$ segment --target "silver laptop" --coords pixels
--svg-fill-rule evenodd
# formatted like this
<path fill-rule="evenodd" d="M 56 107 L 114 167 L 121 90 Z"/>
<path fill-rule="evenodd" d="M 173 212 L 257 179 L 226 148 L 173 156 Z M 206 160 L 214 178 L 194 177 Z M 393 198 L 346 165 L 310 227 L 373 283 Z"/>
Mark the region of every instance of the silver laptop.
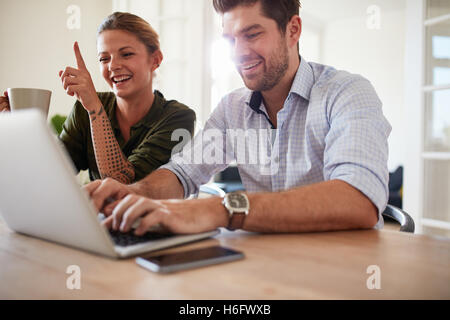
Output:
<path fill-rule="evenodd" d="M 0 114 L 0 212 L 8 226 L 14 231 L 114 258 L 122 258 L 211 237 L 219 233 L 218 230 L 199 234 L 185 235 L 163 235 L 156 233 L 148 233 L 143 237 L 136 237 L 132 234 L 113 234 L 100 224 L 98 215 L 89 198 L 81 188 L 76 179 L 76 171 L 63 146 L 47 124 L 44 116 L 39 110 L 26 110 Z"/>

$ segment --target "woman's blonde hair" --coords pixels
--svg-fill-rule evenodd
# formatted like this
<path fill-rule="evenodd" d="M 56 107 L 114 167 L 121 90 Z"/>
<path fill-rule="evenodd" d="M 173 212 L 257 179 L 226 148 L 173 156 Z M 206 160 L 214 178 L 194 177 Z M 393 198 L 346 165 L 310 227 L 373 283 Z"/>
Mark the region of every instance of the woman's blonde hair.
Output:
<path fill-rule="evenodd" d="M 151 26 L 148 22 L 138 16 L 130 13 L 122 12 L 115 12 L 110 15 L 102 22 L 97 31 L 97 36 L 101 34 L 103 31 L 112 30 L 123 30 L 129 32 L 133 34 L 146 46 L 149 53 L 151 54 L 160 49 L 159 37 L 155 30 Z"/>

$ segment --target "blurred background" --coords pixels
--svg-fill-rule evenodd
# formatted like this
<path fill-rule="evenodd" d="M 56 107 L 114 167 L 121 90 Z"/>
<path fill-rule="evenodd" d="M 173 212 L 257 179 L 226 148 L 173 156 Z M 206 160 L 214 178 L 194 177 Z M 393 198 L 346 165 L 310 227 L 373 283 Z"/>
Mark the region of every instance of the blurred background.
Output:
<path fill-rule="evenodd" d="M 450 0 L 301 0 L 302 7 L 300 15 L 303 21 L 303 30 L 300 42 L 300 53 L 305 60 L 329 65 L 362 75 L 371 81 L 383 103 L 383 111 L 393 128 L 389 141 L 389 169 L 392 173 L 391 195 L 416 221 L 416 232 L 439 236 L 450 237 Z M 77 40 L 98 91 L 109 91 L 99 72 L 96 45 L 96 29 L 105 17 L 115 11 L 128 11 L 145 18 L 159 33 L 164 60 L 158 72 L 155 87 L 163 92 L 166 98 L 179 100 L 194 109 L 197 114 L 197 131 L 202 127 L 222 96 L 243 84 L 229 57 L 227 43 L 221 39 L 221 18 L 214 11 L 210 0 L 0 0 L 0 88 L 2 92 L 9 87 L 33 87 L 53 90 L 49 116 L 69 114 L 75 100 L 64 93 L 57 72 L 67 66 L 74 66 L 73 42 Z"/>

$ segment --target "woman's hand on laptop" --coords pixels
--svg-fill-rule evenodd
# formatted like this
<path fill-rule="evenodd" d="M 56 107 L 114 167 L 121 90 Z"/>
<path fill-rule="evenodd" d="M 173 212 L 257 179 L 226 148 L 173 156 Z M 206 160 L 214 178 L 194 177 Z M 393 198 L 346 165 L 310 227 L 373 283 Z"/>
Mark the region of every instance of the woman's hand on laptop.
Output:
<path fill-rule="evenodd" d="M 10 107 L 8 95 L 7 91 L 5 91 L 4 94 L 4 96 L 0 96 L 0 112 L 5 112 L 10 111 Z"/>
<path fill-rule="evenodd" d="M 84 186 L 83 189 L 87 192 L 89 196 L 92 200 L 95 207 L 99 212 L 101 212 L 107 216 L 111 215 L 116 205 L 126 196 L 133 193 L 133 191 L 130 186 L 121 183 L 111 178 L 107 178 L 103 180 L 96 180 Z"/>
<path fill-rule="evenodd" d="M 215 230 L 219 227 L 226 227 L 228 224 L 228 213 L 221 202 L 222 198 L 216 197 L 206 199 L 184 200 L 154 200 L 134 194 L 129 194 L 116 205 L 111 215 L 102 222 L 106 227 L 123 232 L 129 232 L 135 221 L 141 218 L 140 224 L 135 231 L 135 235 L 142 235 L 152 227 L 158 225 L 170 232 L 180 234 L 185 234 L 198 233 Z"/>

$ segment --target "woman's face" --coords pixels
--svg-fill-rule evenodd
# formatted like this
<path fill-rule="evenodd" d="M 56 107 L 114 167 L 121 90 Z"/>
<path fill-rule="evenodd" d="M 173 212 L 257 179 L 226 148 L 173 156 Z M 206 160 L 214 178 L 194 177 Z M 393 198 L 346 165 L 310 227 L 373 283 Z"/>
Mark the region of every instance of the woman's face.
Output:
<path fill-rule="evenodd" d="M 152 76 L 153 72 L 159 65 L 158 55 L 149 53 L 146 46 L 135 36 L 127 31 L 119 30 L 108 30 L 102 32 L 98 37 L 97 41 L 98 57 L 100 64 L 100 69 L 103 77 L 112 89 L 116 96 L 123 98 L 129 98 L 138 95 L 147 90 L 152 91 Z"/>

